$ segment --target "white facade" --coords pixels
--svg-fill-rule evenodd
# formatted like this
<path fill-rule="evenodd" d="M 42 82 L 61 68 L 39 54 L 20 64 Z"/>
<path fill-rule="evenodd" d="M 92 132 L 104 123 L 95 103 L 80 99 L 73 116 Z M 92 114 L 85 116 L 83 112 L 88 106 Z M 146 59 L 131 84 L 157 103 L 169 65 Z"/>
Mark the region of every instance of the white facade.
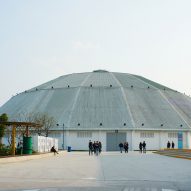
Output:
<path fill-rule="evenodd" d="M 126 134 L 126 141 L 128 141 L 130 150 L 138 150 L 139 148 L 139 143 L 145 141 L 147 145 L 147 150 L 154 150 L 163 149 L 167 147 L 167 142 L 170 141 L 170 143 L 174 142 L 175 144 L 175 148 L 178 148 L 178 132 L 172 131 L 119 131 Z M 113 132 L 111 131 L 65 131 L 64 134 L 64 147 L 66 150 L 68 146 L 72 146 L 72 150 L 88 150 L 88 144 L 89 140 L 94 141 L 101 141 L 102 145 L 102 149 L 103 151 L 107 151 L 107 132 Z M 186 149 L 191 149 L 191 132 L 183 132 L 183 148 Z M 63 137 L 63 132 L 60 132 L 59 145 L 59 149 L 62 149 Z"/>

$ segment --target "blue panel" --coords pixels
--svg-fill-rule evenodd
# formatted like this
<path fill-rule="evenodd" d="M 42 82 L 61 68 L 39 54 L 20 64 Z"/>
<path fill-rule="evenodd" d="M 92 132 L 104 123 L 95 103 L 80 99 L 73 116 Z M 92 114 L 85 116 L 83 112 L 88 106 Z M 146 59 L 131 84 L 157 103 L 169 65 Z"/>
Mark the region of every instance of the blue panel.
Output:
<path fill-rule="evenodd" d="M 178 149 L 182 149 L 183 147 L 183 133 L 182 132 L 178 132 Z"/>

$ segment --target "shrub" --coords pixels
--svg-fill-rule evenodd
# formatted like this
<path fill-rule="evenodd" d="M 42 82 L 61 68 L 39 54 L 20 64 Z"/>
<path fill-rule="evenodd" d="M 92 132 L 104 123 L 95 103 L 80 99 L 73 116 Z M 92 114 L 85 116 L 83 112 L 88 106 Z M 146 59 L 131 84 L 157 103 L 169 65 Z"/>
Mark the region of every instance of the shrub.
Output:
<path fill-rule="evenodd" d="M 11 154 L 11 148 L 8 146 L 4 146 L 6 145 L 1 144 L 1 145 L 0 149 L 1 147 L 0 152 L 0 156 L 7 156 Z"/>

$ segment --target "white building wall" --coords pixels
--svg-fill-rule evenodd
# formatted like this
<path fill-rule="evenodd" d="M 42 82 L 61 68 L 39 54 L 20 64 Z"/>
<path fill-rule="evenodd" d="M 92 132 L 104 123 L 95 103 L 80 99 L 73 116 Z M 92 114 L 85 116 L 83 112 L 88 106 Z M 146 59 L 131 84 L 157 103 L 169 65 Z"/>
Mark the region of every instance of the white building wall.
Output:
<path fill-rule="evenodd" d="M 65 150 L 68 146 L 71 146 L 72 148 L 72 150 L 88 150 L 88 146 L 89 140 L 94 141 L 101 141 L 102 143 L 102 150 L 105 151 L 106 149 L 106 132 L 100 131 L 95 131 L 91 132 L 91 135 L 93 136 L 83 137 L 78 136 L 78 132 L 76 131 L 68 131 L 65 133 L 67 136 L 65 140 L 65 144 L 66 146 Z M 85 131 L 80 131 L 83 132 L 87 132 Z"/>
<path fill-rule="evenodd" d="M 146 149 L 149 150 L 157 150 L 159 149 L 160 137 L 158 132 L 154 133 L 154 137 L 147 138 L 147 137 L 142 138 L 141 135 L 140 137 L 141 132 L 147 132 L 145 131 L 134 131 L 132 135 L 133 136 L 132 138 L 133 146 L 133 150 L 139 150 L 139 143 L 145 141 L 146 143 Z"/>
<path fill-rule="evenodd" d="M 191 132 L 187 132 L 187 148 L 190 149 L 191 149 Z"/>
<path fill-rule="evenodd" d="M 127 131 L 126 136 L 126 141 L 128 142 L 129 146 L 129 150 L 132 150 L 133 146 L 132 148 L 132 131 Z"/>
<path fill-rule="evenodd" d="M 129 145 L 129 150 L 138 150 L 139 148 L 139 143 L 145 141 L 147 145 L 147 150 L 154 150 L 163 149 L 167 147 L 167 142 L 170 141 L 170 143 L 174 142 L 175 144 L 175 148 L 178 148 L 178 137 L 170 137 L 169 138 L 168 133 L 172 133 L 172 131 L 164 131 L 166 132 L 158 131 L 154 132 L 154 137 L 146 138 L 139 137 L 141 132 L 147 132 L 145 131 L 127 131 L 126 134 L 126 140 L 128 141 Z M 92 131 L 92 132 L 91 136 L 87 137 L 78 137 L 77 131 L 65 131 L 64 136 L 64 142 L 65 148 L 66 150 L 68 146 L 71 146 L 73 150 L 88 150 L 88 144 L 89 140 L 94 141 L 101 141 L 102 143 L 102 150 L 105 151 L 107 146 L 106 143 L 106 131 Z M 190 148 L 191 150 L 191 132 L 187 132 L 189 133 L 183 133 L 183 144 L 184 148 Z M 62 149 L 63 138 L 63 134 L 61 130 L 60 133 L 59 131 L 60 136 L 56 135 L 57 136 L 55 137 L 59 139 L 59 149 Z M 176 133 L 178 132 L 173 132 Z"/>
<path fill-rule="evenodd" d="M 167 144 L 168 140 L 171 144 L 173 141 L 175 145 L 174 149 L 175 147 L 177 150 L 178 146 L 178 136 L 176 137 L 170 137 L 169 134 L 174 133 L 178 135 L 178 132 L 174 132 L 170 131 L 168 132 L 163 132 L 161 133 L 162 145 L 161 149 L 167 148 Z"/>
<path fill-rule="evenodd" d="M 188 144 L 187 139 L 187 132 L 183 132 L 183 148 L 187 149 L 188 147 L 188 145 L 187 142 Z"/>

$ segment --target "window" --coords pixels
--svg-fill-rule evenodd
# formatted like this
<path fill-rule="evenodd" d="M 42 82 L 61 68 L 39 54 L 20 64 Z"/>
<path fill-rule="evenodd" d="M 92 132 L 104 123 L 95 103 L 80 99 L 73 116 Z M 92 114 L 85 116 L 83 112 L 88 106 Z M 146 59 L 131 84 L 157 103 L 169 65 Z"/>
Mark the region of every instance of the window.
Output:
<path fill-rule="evenodd" d="M 140 135 L 141 138 L 154 138 L 154 132 L 141 132 Z"/>
<path fill-rule="evenodd" d="M 92 132 L 84 131 L 81 131 L 77 132 L 77 137 L 80 138 L 91 138 L 92 136 Z"/>
<path fill-rule="evenodd" d="M 169 134 L 168 132 L 168 137 L 171 138 L 177 138 L 178 136 L 179 135 L 175 132 L 170 132 Z"/>

